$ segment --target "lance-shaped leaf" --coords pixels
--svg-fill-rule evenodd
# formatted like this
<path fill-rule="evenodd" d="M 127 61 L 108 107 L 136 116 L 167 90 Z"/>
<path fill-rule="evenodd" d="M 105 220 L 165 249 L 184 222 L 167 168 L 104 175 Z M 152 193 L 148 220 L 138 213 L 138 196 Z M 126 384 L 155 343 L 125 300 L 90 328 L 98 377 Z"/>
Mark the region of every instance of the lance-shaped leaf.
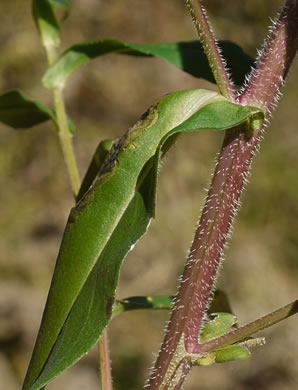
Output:
<path fill-rule="evenodd" d="M 124 299 L 118 300 L 115 302 L 112 315 L 114 317 L 119 314 L 126 311 L 145 309 L 165 310 L 169 310 L 173 307 L 174 301 L 174 296 L 133 296 Z"/>
<path fill-rule="evenodd" d="M 12 90 L 0 95 L 0 121 L 5 124 L 11 127 L 16 128 L 29 128 L 33 126 L 41 123 L 50 119 L 51 119 L 56 123 L 55 115 L 51 110 L 41 103 L 35 100 L 31 99 L 22 92 L 18 90 Z"/>
<path fill-rule="evenodd" d="M 55 64 L 53 64 L 44 77 L 43 82 L 46 87 L 50 89 L 56 87 L 63 88 L 69 76 L 76 70 L 93 59 L 106 54 L 113 53 L 143 57 L 150 57 L 154 56 L 162 58 L 171 64 L 192 75 L 199 78 L 203 78 L 211 82 L 215 82 L 209 66 L 207 58 L 199 41 L 152 44 L 135 44 L 123 41 L 108 39 L 101 40 L 74 45 L 62 54 Z M 249 56 L 237 45 L 228 41 L 220 41 L 219 44 L 226 59 L 228 68 L 230 69 L 234 82 L 239 85 L 243 83 L 245 76 L 250 70 L 253 65 L 253 59 Z"/>
<path fill-rule="evenodd" d="M 122 312 L 127 311 L 143 309 L 169 310 L 173 307 L 175 300 L 175 296 L 133 296 L 123 299 L 117 299 L 114 305 L 113 312 L 113 317 L 117 315 Z M 224 313 L 227 319 L 232 317 L 234 322 L 235 317 L 231 313 L 231 309 L 226 293 L 222 290 L 217 289 L 215 292 L 214 297 L 212 301 L 208 311 L 212 316 L 216 315 L 218 317 L 219 310 L 223 311 L 228 309 L 228 313 Z M 209 326 L 209 323 L 206 325 Z"/>
<path fill-rule="evenodd" d="M 17 90 L 11 90 L 0 95 L 0 121 L 6 125 L 16 129 L 27 129 L 44 122 L 48 120 L 52 120 L 57 128 L 58 126 L 55 113 L 39 101 L 31 99 L 21 91 Z M 74 123 L 68 117 L 68 121 L 71 132 L 74 133 L 75 129 Z"/>
<path fill-rule="evenodd" d="M 215 92 L 202 90 L 187 90 L 174 93 L 163 98 L 151 107 L 125 135 L 116 141 L 107 156 L 100 171 L 87 192 L 71 211 L 60 249 L 38 337 L 23 388 L 38 390 L 72 364 L 93 347 L 111 318 L 114 299 L 121 265 L 125 256 L 145 232 L 154 213 L 158 161 L 161 155 L 171 144 L 170 135 L 175 137 L 178 132 L 210 129 L 223 130 L 244 122 L 249 123 L 250 117 L 261 114 L 259 110 L 230 103 L 223 97 Z"/>

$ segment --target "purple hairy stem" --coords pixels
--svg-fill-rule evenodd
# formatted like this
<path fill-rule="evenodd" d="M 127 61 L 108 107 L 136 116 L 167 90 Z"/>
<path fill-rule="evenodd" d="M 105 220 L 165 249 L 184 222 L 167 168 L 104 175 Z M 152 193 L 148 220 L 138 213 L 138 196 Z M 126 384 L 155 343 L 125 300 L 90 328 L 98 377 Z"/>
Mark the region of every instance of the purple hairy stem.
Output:
<path fill-rule="evenodd" d="M 212 182 L 195 236 L 185 270 L 178 299 L 183 302 L 187 301 L 189 306 L 185 314 L 186 319 L 184 329 L 185 344 L 187 352 L 193 352 L 198 344 L 198 336 L 203 323 L 210 296 L 214 288 L 215 281 L 222 257 L 223 252 L 229 233 L 232 221 L 238 209 L 240 196 L 247 177 L 256 147 L 256 137 L 249 138 L 242 132 L 240 127 L 227 132 L 215 170 Z"/>
<path fill-rule="evenodd" d="M 240 104 L 245 105 L 253 105 L 262 109 L 268 113 L 267 117 L 270 118 L 270 112 L 276 103 L 280 95 L 280 91 L 291 64 L 296 54 L 298 43 L 298 4 L 297 0 L 288 0 L 271 28 L 263 49 L 259 54 L 256 69 L 252 72 L 247 81 L 247 85 L 244 91 L 241 95 L 239 99 Z"/>
<path fill-rule="evenodd" d="M 220 266 L 224 248 L 228 239 L 232 222 L 238 210 L 240 197 L 249 173 L 253 157 L 264 134 L 265 126 L 249 135 L 242 126 L 227 131 L 218 160 L 202 214 L 188 258 L 180 287 L 170 321 L 168 325 L 162 346 L 149 382 L 150 390 L 167 389 L 180 389 L 186 375 L 186 369 L 181 371 L 181 375 L 169 376 L 169 372 L 177 372 L 172 366 L 182 361 L 183 355 L 177 358 L 177 351 L 182 339 L 186 353 L 199 353 L 203 350 L 199 340 L 200 331 L 204 323 L 205 315 L 214 287 L 217 274 Z M 288 0 L 275 22 L 258 60 L 256 68 L 248 80 L 246 88 L 239 98 L 240 103 L 244 105 L 248 104 L 260 107 L 265 111 L 266 117 L 265 125 L 268 121 L 282 85 L 297 51 L 298 21 L 298 1 Z"/>

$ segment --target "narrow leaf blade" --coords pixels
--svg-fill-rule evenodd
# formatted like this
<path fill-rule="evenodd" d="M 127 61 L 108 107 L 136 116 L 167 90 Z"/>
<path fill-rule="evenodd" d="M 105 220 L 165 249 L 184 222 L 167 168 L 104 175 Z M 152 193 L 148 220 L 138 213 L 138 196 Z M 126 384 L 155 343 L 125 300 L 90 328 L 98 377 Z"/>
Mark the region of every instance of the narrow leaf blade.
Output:
<path fill-rule="evenodd" d="M 22 92 L 18 90 L 12 90 L 0 95 L 0 121 L 8 126 L 18 129 L 23 128 L 29 128 L 36 125 L 51 119 L 56 123 L 55 116 L 53 112 L 40 102 L 31 99 Z"/>
<path fill-rule="evenodd" d="M 58 125 L 56 117 L 56 113 L 52 111 L 42 103 L 36 100 L 30 98 L 23 92 L 19 90 L 11 90 L 0 95 L 0 121 L 6 125 L 16 129 L 27 129 L 44 122 L 48 120 L 52 120 L 58 129 Z M 73 135 L 75 131 L 75 126 L 71 119 L 68 117 L 69 128 Z"/>
<path fill-rule="evenodd" d="M 159 57 L 182 70 L 196 77 L 205 79 L 211 82 L 215 82 L 202 46 L 199 41 L 166 43 L 160 44 L 135 44 L 118 40 L 104 39 L 101 40 L 74 45 L 62 54 L 56 62 L 48 71 L 43 78 L 43 82 L 46 87 L 50 89 L 56 87 L 63 88 L 67 80 L 73 72 L 93 59 L 107 54 L 114 53 L 142 57 Z M 249 56 L 237 45 L 228 41 L 221 41 L 219 44 L 225 57 L 235 83 L 241 85 L 245 76 L 250 70 L 253 65 L 253 59 Z"/>
<path fill-rule="evenodd" d="M 121 313 L 122 312 L 134 310 L 147 309 L 165 310 L 169 310 L 173 307 L 174 301 L 174 296 L 133 296 L 121 300 L 117 300 L 114 306 L 113 313 L 113 317 Z"/>

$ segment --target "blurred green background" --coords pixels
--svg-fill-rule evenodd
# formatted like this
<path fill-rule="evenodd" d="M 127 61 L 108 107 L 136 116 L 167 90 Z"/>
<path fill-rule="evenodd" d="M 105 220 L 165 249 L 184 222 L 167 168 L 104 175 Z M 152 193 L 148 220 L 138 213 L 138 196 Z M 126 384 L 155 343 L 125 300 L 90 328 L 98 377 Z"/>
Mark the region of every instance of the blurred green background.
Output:
<path fill-rule="evenodd" d="M 50 123 L 24 131 L 14 131 L 0 124 L 0 185 L 0 390 L 15 390 L 20 388 L 32 351 L 65 223 L 73 201 L 54 128 Z M 217 284 L 229 294 L 232 306 L 241 323 L 250 321 L 297 298 L 298 258 L 298 199 L 297 62 L 291 70 L 281 101 L 254 163 L 249 185 L 242 199 L 243 205 L 234 225 L 233 238 L 226 252 L 224 266 Z M 169 154 L 161 171 L 157 215 L 148 234 L 127 257 L 121 276 L 118 297 L 134 295 L 174 294 L 205 196 L 204 188 L 208 187 L 215 157 L 222 143 L 222 134 L 203 133 L 183 136 Z M 78 128 L 74 140 L 80 170 L 82 177 L 99 140 L 104 138 L 119 137 L 157 99 L 166 93 L 185 88 L 216 88 L 206 82 L 192 78 L 159 59 L 144 59 L 110 55 L 96 60 L 73 75 L 65 91 L 66 109 Z M 99 0 L 74 1 L 70 18 L 62 25 L 62 50 L 77 42 L 106 38 L 116 38 L 138 43 L 166 42 L 197 39 L 182 0 L 115 0 L 111 2 Z M 267 346 L 255 350 L 251 360 L 192 370 L 185 388 L 191 390 L 256 390 L 293 390 L 298 388 L 298 352 L 297 321 L 295 317 L 262 333 L 267 337 Z M 46 59 L 31 17 L 31 0 L 11 0 L 0 2 L 0 92 L 17 87 L 52 107 L 52 95 L 41 86 L 40 80 L 46 69 Z M 114 320 L 109 329 L 115 390 L 138 389 L 142 387 L 160 343 L 167 313 L 139 311 L 134 313 L 126 313 Z M 218 39 L 233 40 L 254 57 L 265 36 L 270 17 L 274 16 L 283 1 L 277 0 L 240 2 L 236 1 L 211 0 L 206 3 Z M 52 382 L 47 388 L 53 390 L 99 389 L 97 351 L 95 348 L 78 364 Z"/>

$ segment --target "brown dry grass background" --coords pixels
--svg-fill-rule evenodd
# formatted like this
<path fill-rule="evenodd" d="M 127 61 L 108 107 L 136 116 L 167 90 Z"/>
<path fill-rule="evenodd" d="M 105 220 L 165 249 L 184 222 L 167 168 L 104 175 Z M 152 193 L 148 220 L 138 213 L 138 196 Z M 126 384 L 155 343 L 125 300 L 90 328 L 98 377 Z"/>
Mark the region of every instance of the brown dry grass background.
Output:
<path fill-rule="evenodd" d="M 54 128 L 50 123 L 25 131 L 14 131 L 0 124 L 0 179 L 1 183 L 0 246 L 0 390 L 19 390 L 32 351 L 63 230 L 69 210 L 73 202 Z M 292 70 L 280 104 L 254 163 L 250 182 L 242 199 L 243 205 L 235 224 L 233 236 L 218 284 L 228 292 L 234 310 L 242 323 L 252 320 L 297 298 L 298 258 L 298 202 L 297 63 Z M 161 172 L 157 216 L 148 234 L 128 257 L 123 268 L 117 297 L 133 295 L 172 294 L 176 292 L 177 280 L 182 271 L 185 257 L 204 198 L 204 188 L 208 185 L 216 154 L 220 147 L 223 135 L 206 133 L 185 135 L 170 152 Z M 158 59 L 140 59 L 110 55 L 93 62 L 72 76 L 65 92 L 67 110 L 78 128 L 74 141 L 81 174 L 85 172 L 95 147 L 101 139 L 120 136 L 152 102 L 164 94 L 178 89 L 214 86 L 186 75 Z M 182 0 L 115 0 L 111 2 L 96 0 L 74 1 L 71 16 L 62 27 L 62 50 L 74 43 L 108 37 L 140 43 L 163 42 L 195 39 L 195 33 Z M 298 388 L 297 357 L 298 353 L 297 318 L 292 318 L 266 332 L 267 346 L 255 350 L 252 360 L 192 370 L 185 388 L 195 390 L 293 390 Z M 52 95 L 41 86 L 40 80 L 46 68 L 46 61 L 31 16 L 30 0 L 11 0 L 0 4 L 0 91 L 18 87 L 52 107 Z M 115 390 L 141 389 L 160 342 L 167 313 L 144 311 L 124 314 L 111 324 L 110 335 Z M 213 0 L 206 3 L 218 38 L 233 40 L 254 56 L 256 47 L 261 45 L 269 22 L 282 2 L 250 0 L 246 2 Z M 99 389 L 96 348 L 79 363 L 48 385 L 49 390 Z"/>

